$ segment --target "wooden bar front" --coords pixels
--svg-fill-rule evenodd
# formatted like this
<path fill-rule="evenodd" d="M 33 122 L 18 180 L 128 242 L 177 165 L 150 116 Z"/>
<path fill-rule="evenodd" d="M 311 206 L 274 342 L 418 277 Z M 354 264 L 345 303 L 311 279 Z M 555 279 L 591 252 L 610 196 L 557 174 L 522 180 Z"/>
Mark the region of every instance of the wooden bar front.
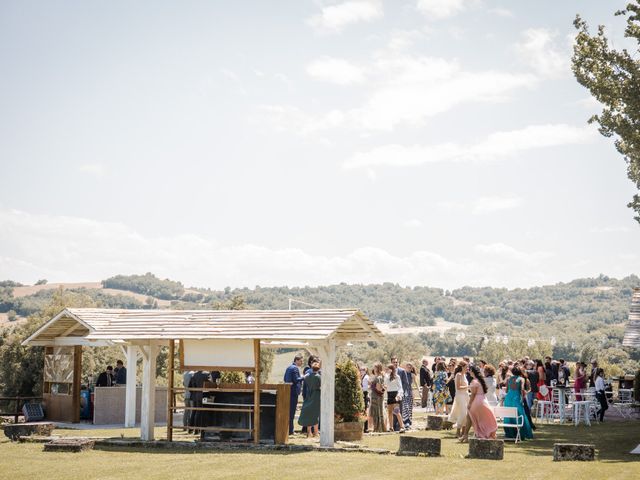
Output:
<path fill-rule="evenodd" d="M 203 404 L 202 406 L 185 409 L 185 414 L 195 411 L 202 412 L 206 423 L 219 421 L 224 416 L 225 412 L 250 415 L 255 418 L 253 407 L 255 403 L 255 384 L 222 384 L 218 386 L 211 385 L 201 389 L 190 389 L 191 391 L 199 390 L 205 394 L 211 394 L 215 397 L 215 393 L 226 394 L 245 394 L 254 399 L 241 405 L 230 405 L 226 408 L 224 403 L 218 402 L 214 405 Z M 275 444 L 288 444 L 289 420 L 290 384 L 260 384 L 260 395 L 275 393 L 275 405 L 261 404 L 260 409 L 262 413 L 259 417 L 262 422 L 269 421 L 270 418 L 274 418 L 274 435 L 273 440 Z M 228 425 L 207 424 L 203 425 L 183 427 L 197 431 L 208 432 L 234 432 L 238 433 L 252 431 L 251 429 L 229 427 Z M 275 409 L 273 417 L 271 414 L 267 415 L 267 409 Z M 183 392 L 185 388 L 177 388 L 173 391 L 177 393 Z M 261 435 L 260 439 L 269 440 Z M 174 426 L 173 429 L 182 428 Z M 257 440 L 254 435 L 253 441 Z M 173 407 L 179 409 L 184 407 Z"/>

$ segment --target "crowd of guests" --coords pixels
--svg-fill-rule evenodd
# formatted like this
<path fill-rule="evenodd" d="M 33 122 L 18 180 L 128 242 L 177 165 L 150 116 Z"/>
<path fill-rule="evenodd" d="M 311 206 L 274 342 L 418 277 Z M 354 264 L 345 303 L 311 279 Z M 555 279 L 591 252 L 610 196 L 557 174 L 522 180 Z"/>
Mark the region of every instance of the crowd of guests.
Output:
<path fill-rule="evenodd" d="M 399 368 L 396 357 L 384 369 L 381 363 L 375 363 L 370 374 L 365 367 L 361 368 L 363 391 L 368 391 L 368 427 L 373 431 L 403 431 L 412 428 L 413 402 L 413 385 L 418 377 L 422 408 L 433 408 L 436 414 L 447 415 L 449 421 L 453 423 L 459 440 L 466 443 L 471 427 L 477 438 L 495 438 L 497 424 L 492 407 L 499 405 L 516 408 L 519 416 L 524 417 L 524 424 L 520 431 L 521 440 L 532 438 L 535 427 L 531 413 L 535 400 L 551 400 L 552 387 L 565 387 L 568 392 L 573 387 L 576 400 L 580 400 L 586 388 L 593 387 L 599 404 L 597 415 L 601 422 L 608 407 L 605 392 L 604 373 L 595 360 L 591 362 L 591 370 L 587 374 L 587 364 L 576 362 L 573 386 L 571 386 L 571 370 L 563 359 L 557 360 L 547 357 L 543 360 L 533 360 L 527 357 L 514 361 L 506 360 L 499 363 L 497 368 L 480 359 L 473 363 L 466 357 L 459 361 L 454 358 L 434 357 L 430 366 L 428 358 L 424 357 L 418 373 L 410 362 Z M 505 437 L 510 438 L 517 434 L 514 428 L 505 428 Z M 513 419 L 505 418 L 504 423 L 514 423 Z"/>
<path fill-rule="evenodd" d="M 419 372 L 410 361 L 401 366 L 397 357 L 392 357 L 388 363 L 376 362 L 370 370 L 365 366 L 359 366 L 366 415 L 365 431 L 381 432 L 396 431 L 403 432 L 413 428 L 414 390 L 420 393 L 420 407 L 434 410 L 436 414 L 448 415 L 448 420 L 454 424 L 459 441 L 466 442 L 471 428 L 477 438 L 496 438 L 497 423 L 492 407 L 499 405 L 516 408 L 519 417 L 524 418 L 524 424 L 520 429 L 520 439 L 532 439 L 535 428 L 531 413 L 535 400 L 550 400 L 552 388 L 558 386 L 570 389 L 571 373 L 564 359 L 554 360 L 549 357 L 533 360 L 527 357 L 515 361 L 505 360 L 496 367 L 482 360 L 471 362 L 468 357 L 447 359 L 437 356 L 429 366 L 429 358 L 423 357 Z M 292 384 L 291 392 L 290 431 L 292 435 L 298 396 L 302 393 L 304 401 L 298 422 L 309 437 L 318 435 L 320 410 L 321 363 L 317 356 L 311 355 L 301 376 L 299 368 L 303 365 L 303 355 L 297 355 L 285 372 L 284 381 Z M 578 401 L 587 387 L 594 387 L 599 404 L 598 415 L 601 422 L 608 407 L 605 394 L 604 371 L 592 360 L 590 371 L 587 375 L 587 364 L 576 362 L 573 387 Z M 505 436 L 510 439 L 516 436 L 515 428 L 505 428 Z M 515 419 L 505 418 L 503 423 L 514 423 Z"/>

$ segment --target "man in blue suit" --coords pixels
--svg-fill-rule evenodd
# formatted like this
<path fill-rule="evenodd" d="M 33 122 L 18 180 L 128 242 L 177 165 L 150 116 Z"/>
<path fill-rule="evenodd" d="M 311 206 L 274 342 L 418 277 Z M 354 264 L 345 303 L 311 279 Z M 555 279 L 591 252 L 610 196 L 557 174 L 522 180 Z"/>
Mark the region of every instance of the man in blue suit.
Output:
<path fill-rule="evenodd" d="M 303 363 L 303 357 L 301 354 L 297 354 L 294 358 L 293 362 L 286 370 L 284 376 L 284 382 L 291 384 L 290 396 L 289 435 L 293 434 L 294 430 L 294 419 L 299 395 L 300 395 L 303 378 L 300 373 L 299 369 Z"/>
<path fill-rule="evenodd" d="M 408 376 L 406 372 L 403 368 L 398 366 L 399 364 L 397 357 L 391 357 L 391 363 L 396 367 L 396 371 L 401 381 L 403 390 L 405 392 L 410 392 L 411 387 L 412 387 Z M 411 422 L 409 418 L 409 412 L 406 412 L 406 407 L 404 400 L 400 403 L 401 415 L 403 419 L 404 425 L 400 426 L 399 425 L 400 429 L 409 429 L 411 426 Z"/>

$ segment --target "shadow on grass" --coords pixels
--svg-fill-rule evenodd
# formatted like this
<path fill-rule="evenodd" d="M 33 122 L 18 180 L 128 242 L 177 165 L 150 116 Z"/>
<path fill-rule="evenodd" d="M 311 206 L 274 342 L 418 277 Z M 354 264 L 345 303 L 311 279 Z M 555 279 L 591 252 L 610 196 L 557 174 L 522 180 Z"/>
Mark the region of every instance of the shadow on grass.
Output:
<path fill-rule="evenodd" d="M 557 425 L 537 424 L 538 428 L 534 433 L 534 439 L 518 444 L 517 448 L 522 450 L 531 455 L 544 456 L 552 456 L 554 443 L 564 443 L 595 444 L 597 460 L 607 462 L 640 462 L 640 455 L 635 455 L 628 453 L 640 443 L 640 422 L 636 421 L 628 422 L 617 422 L 594 424 L 590 427 L 582 425 L 576 427 L 571 424 Z"/>

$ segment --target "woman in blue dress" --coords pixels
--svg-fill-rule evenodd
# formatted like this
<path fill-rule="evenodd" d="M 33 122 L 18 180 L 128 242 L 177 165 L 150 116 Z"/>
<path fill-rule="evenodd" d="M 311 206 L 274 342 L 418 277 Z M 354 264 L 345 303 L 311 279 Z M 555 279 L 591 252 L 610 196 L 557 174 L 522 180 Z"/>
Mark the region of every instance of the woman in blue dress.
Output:
<path fill-rule="evenodd" d="M 529 439 L 533 439 L 532 427 L 525 413 L 523 403 L 523 399 L 525 395 L 525 381 L 518 366 L 514 366 L 512 370 L 512 376 L 507 379 L 506 386 L 507 392 L 504 401 L 504 407 L 517 407 L 517 414 L 524 419 L 523 425 L 520 429 L 520 436 L 521 440 Z M 505 428 L 505 438 L 509 438 L 513 439 L 517 436 L 513 428 Z M 516 419 L 506 418 L 503 423 L 516 423 Z"/>

